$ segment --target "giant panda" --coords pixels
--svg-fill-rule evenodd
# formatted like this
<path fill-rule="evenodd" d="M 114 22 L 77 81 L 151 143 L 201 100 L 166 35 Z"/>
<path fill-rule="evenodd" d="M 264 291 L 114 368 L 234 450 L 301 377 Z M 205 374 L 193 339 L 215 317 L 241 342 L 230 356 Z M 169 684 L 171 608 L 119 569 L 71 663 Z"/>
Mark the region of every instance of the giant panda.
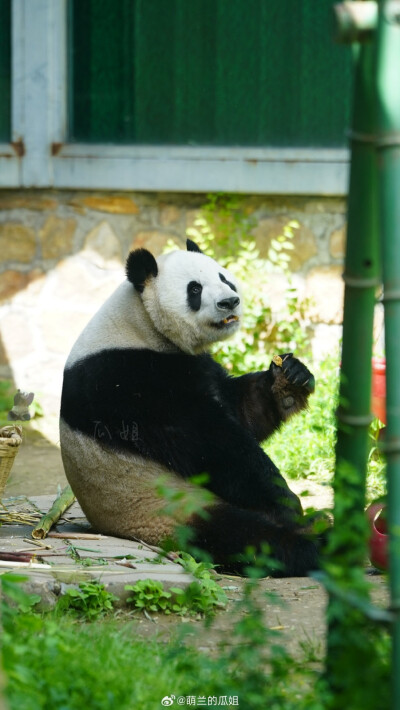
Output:
<path fill-rule="evenodd" d="M 66 363 L 63 381 L 60 422 L 60 439 L 63 464 L 69 482 L 91 525 L 99 532 L 158 545 L 173 539 L 177 524 L 184 523 L 191 532 L 193 548 L 207 552 L 222 571 L 245 573 L 246 548 L 258 552 L 267 545 L 276 563 L 275 576 L 301 576 L 318 567 L 318 539 L 309 534 L 300 502 L 260 444 L 291 416 L 306 407 L 309 395 L 314 390 L 314 378 L 306 366 L 288 352 L 265 370 L 233 378 L 206 352 L 211 344 L 229 337 L 239 328 L 242 315 L 241 296 L 236 278 L 188 239 L 186 249 L 167 253 L 156 259 L 146 248 L 131 251 L 126 262 L 126 279 L 97 312 L 76 341 Z M 200 510 L 188 511 L 188 507 L 177 505 L 173 516 L 165 514 L 165 502 L 159 494 L 160 477 L 185 498 L 185 493 L 197 489 L 190 479 L 205 473 L 203 488 L 209 493 Z"/>

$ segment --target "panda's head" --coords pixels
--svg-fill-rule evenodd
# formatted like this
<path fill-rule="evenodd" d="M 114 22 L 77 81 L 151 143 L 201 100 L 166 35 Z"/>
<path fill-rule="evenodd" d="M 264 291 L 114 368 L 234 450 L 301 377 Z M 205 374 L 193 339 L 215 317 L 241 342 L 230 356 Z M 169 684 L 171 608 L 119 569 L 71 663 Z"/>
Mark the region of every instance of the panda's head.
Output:
<path fill-rule="evenodd" d="M 176 251 L 163 255 L 156 260 L 150 252 L 144 249 L 139 249 L 131 252 L 127 260 L 126 269 L 128 279 L 140 295 L 144 307 L 156 330 L 180 349 L 190 353 L 200 352 L 212 343 L 229 337 L 238 329 L 241 315 L 241 304 L 238 285 L 234 277 L 214 260 L 203 254 L 194 242 L 187 240 L 187 251 Z"/>

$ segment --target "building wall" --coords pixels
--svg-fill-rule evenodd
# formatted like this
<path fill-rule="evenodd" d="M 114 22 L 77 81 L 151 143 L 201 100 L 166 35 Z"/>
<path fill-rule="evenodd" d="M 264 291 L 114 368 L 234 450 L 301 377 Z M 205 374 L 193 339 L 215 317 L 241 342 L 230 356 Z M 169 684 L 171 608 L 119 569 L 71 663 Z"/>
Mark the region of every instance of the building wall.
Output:
<path fill-rule="evenodd" d="M 75 339 L 88 320 L 124 277 L 123 265 L 130 248 L 145 247 L 158 255 L 171 237 L 178 245 L 184 246 L 187 228 L 192 226 L 205 200 L 205 195 L 193 194 L 85 192 L 44 190 L 4 191 L 0 195 L 0 377 L 13 377 L 16 387 L 35 392 L 45 411 L 42 428 L 54 441 L 57 437 L 57 421 L 64 362 Z M 310 316 L 315 328 L 314 351 L 316 358 L 331 350 L 340 337 L 343 288 L 341 279 L 345 237 L 345 201 L 341 198 L 267 197 L 247 195 L 240 198 L 242 208 L 254 221 L 253 231 L 260 254 L 265 257 L 271 239 L 279 235 L 290 220 L 299 221 L 293 240 L 294 248 L 291 265 L 294 280 L 303 294 L 311 299 Z M 280 287 L 277 279 L 266 285 L 266 298 L 274 298 Z"/>

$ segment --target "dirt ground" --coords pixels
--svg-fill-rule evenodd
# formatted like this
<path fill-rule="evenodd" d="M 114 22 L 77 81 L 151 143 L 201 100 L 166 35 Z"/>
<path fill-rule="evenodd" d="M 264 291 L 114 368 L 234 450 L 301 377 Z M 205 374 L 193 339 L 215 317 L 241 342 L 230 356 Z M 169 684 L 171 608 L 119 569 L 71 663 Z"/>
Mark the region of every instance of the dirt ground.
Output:
<path fill-rule="evenodd" d="M 265 623 L 268 628 L 281 631 L 285 645 L 294 655 L 303 651 L 322 659 L 325 640 L 325 618 L 326 594 L 322 587 L 312 578 L 266 579 L 258 581 L 255 595 L 264 611 Z M 23 442 L 6 487 L 4 497 L 23 495 L 37 495 L 54 494 L 67 483 L 64 473 L 59 448 L 31 429 L 25 427 Z M 233 641 L 231 632 L 235 615 L 246 613 L 236 610 L 235 602 L 242 598 L 245 581 L 241 578 L 224 576 L 219 578 L 221 586 L 225 588 L 229 601 L 227 609 L 218 613 L 211 627 L 206 630 L 200 621 L 191 624 L 189 634 L 195 638 L 196 646 L 208 651 L 223 643 L 230 645 Z M 186 621 L 180 618 L 160 615 L 148 619 L 140 613 L 132 617 L 138 634 L 145 637 L 157 635 L 162 643 Z M 327 508 L 332 507 L 332 495 L 330 487 L 313 483 L 296 481 L 289 483 L 296 493 L 308 492 L 302 499 L 304 507 Z M 367 568 L 366 572 L 371 582 L 373 602 L 383 606 L 389 601 L 385 577 Z"/>

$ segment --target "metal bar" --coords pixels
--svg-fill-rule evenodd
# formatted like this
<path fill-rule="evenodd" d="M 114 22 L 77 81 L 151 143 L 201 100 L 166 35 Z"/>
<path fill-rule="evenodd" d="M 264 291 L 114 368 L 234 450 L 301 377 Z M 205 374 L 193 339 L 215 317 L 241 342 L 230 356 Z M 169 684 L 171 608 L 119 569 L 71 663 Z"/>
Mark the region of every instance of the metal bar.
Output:
<path fill-rule="evenodd" d="M 377 111 L 379 195 L 380 223 L 384 290 L 386 369 L 387 393 L 386 397 L 387 415 L 387 426 L 384 450 L 387 457 L 389 553 L 391 608 L 400 609 L 400 372 L 399 368 L 400 356 L 400 137 L 400 102 L 399 79 L 400 55 L 400 2 L 391 0 L 380 0 L 377 37 Z M 392 708 L 397 710 L 400 706 L 400 617 L 398 613 L 392 629 Z"/>

